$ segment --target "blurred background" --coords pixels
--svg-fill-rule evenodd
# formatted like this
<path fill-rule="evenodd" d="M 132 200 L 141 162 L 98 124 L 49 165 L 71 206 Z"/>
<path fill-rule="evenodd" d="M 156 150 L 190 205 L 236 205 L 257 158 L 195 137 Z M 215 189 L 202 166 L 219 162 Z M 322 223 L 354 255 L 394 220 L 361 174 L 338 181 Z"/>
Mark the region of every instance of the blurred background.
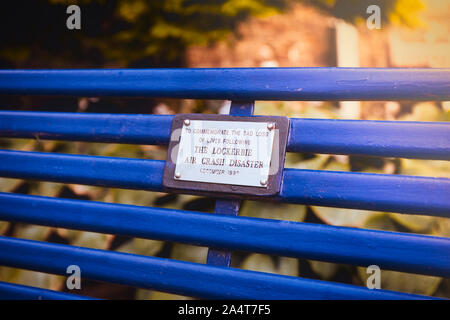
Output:
<path fill-rule="evenodd" d="M 25 1 L 3 1 L 0 16 L 0 68 L 95 68 L 232 67 L 409 67 L 450 68 L 450 0 L 168 0 L 164 1 L 124 0 L 83 0 L 77 1 L 47 0 Z M 283 204 L 273 204 L 244 201 L 240 215 L 247 216 L 416 233 L 450 237 L 450 220 L 444 218 L 395 214 L 391 213 Z M 450 102 L 377 101 L 307 102 L 270 102 L 256 102 L 255 113 L 303 118 L 353 119 L 417 121 L 450 121 Z M 119 113 L 165 114 L 200 112 L 205 113 L 228 113 L 230 101 L 89 97 L 1 96 L 0 109 L 14 110 Z M 205 263 L 207 248 L 188 245 L 0 221 L 0 234 L 11 236 Z M 0 178 L 0 191 L 161 207 L 214 212 L 214 199 L 192 196 Z M 450 178 L 449 162 L 334 155 L 287 154 L 286 167 L 341 171 L 349 171 L 441 177 Z M 242 252 L 233 252 L 232 267 L 361 285 L 367 283 L 365 269 L 352 266 Z M 166 147 L 11 139 L 1 139 L 0 148 L 8 149 L 165 160 Z M 381 288 L 450 298 L 450 279 L 388 271 L 381 271 Z M 101 298 L 126 299 L 188 299 L 180 296 L 147 290 L 83 280 L 79 293 Z M 0 267 L 0 280 L 58 290 L 67 291 L 64 277 L 29 271 Z M 66 27 L 67 5 L 76 4 L 81 8 L 81 29 L 70 30 Z M 367 7 L 375 4 L 381 8 L 381 29 L 370 29 L 367 25 Z"/>

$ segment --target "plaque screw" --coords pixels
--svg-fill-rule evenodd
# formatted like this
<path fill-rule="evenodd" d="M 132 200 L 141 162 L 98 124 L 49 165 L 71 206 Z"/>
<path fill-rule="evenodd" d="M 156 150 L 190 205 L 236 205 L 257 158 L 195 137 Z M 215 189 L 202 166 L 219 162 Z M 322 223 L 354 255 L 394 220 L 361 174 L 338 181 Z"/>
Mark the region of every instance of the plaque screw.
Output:
<path fill-rule="evenodd" d="M 273 123 L 268 123 L 267 126 L 268 130 L 271 130 L 275 127 Z"/>
<path fill-rule="evenodd" d="M 175 174 L 175 178 L 179 179 L 180 177 L 181 179 L 181 173 L 180 172 L 176 172 Z"/>
<path fill-rule="evenodd" d="M 189 119 L 185 119 L 184 122 L 185 126 L 189 126 L 190 124 L 190 120 Z"/>
<path fill-rule="evenodd" d="M 263 179 L 260 181 L 260 183 L 261 185 L 266 186 L 267 184 L 267 180 Z"/>

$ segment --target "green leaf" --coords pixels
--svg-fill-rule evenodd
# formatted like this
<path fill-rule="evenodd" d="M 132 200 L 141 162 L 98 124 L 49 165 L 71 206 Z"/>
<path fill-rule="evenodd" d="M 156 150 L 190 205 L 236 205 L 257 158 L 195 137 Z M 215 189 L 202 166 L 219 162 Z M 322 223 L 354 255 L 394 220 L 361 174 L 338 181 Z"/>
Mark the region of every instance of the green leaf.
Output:
<path fill-rule="evenodd" d="M 171 259 L 186 261 L 198 263 L 206 263 L 208 251 L 208 247 L 203 247 L 192 245 L 178 243 L 174 243 L 172 247 L 171 254 Z"/>
<path fill-rule="evenodd" d="M 339 226 L 362 227 L 367 219 L 373 215 L 378 213 L 372 211 L 358 210 L 352 209 L 336 208 L 316 206 L 311 206 L 312 211 L 314 212 L 317 217 L 327 224 Z"/>
<path fill-rule="evenodd" d="M 294 258 L 286 257 L 280 257 L 278 258 L 278 262 L 277 273 L 279 274 L 291 276 L 299 276 L 299 263 L 298 259 Z"/>
<path fill-rule="evenodd" d="M 405 175 L 419 176 L 434 177 L 439 177 L 450 178 L 450 162 L 446 161 L 428 160 L 405 159 L 401 159 L 401 165 L 400 174 Z"/>
<path fill-rule="evenodd" d="M 389 213 L 390 217 L 398 223 L 412 231 L 418 233 L 426 233 L 430 231 L 432 227 L 435 223 L 436 218 L 431 216 L 412 215 L 408 214 Z"/>
<path fill-rule="evenodd" d="M 320 276 L 321 279 L 328 280 L 332 278 L 336 273 L 338 269 L 339 265 L 334 263 L 325 262 L 312 260 L 308 260 L 308 262 L 313 272 Z"/>
<path fill-rule="evenodd" d="M 10 149 L 24 151 L 32 151 L 35 149 L 37 142 L 36 140 L 24 139 L 19 139 L 13 138 L 15 139 L 5 139 L 5 141 L 8 145 Z"/>
<path fill-rule="evenodd" d="M 92 248 L 97 249 L 107 249 L 110 241 L 111 235 L 104 234 L 91 232 L 71 230 L 68 232 L 69 236 L 71 245 L 76 246 Z"/>
<path fill-rule="evenodd" d="M 98 150 L 100 155 L 114 157 L 137 158 L 143 158 L 144 154 L 143 151 L 139 145 L 121 144 L 102 144 L 102 148 Z"/>
<path fill-rule="evenodd" d="M 58 196 L 61 190 L 64 186 L 65 185 L 61 183 L 47 182 L 39 182 L 35 184 L 34 184 L 29 193 L 33 195 L 39 195 L 43 196 L 54 197 Z"/>
<path fill-rule="evenodd" d="M 287 257 L 276 257 L 277 263 L 275 263 L 273 256 L 262 254 L 254 253 L 247 256 L 241 264 L 239 268 L 250 270 L 271 273 L 284 275 L 295 276 L 299 276 L 299 264 L 298 259 Z"/>
<path fill-rule="evenodd" d="M 202 198 L 200 196 L 186 195 L 182 194 L 178 194 L 176 198 L 172 201 L 164 203 L 165 204 L 158 205 L 158 207 L 172 209 L 176 209 L 181 210 L 187 203 L 197 199 L 198 199 Z M 161 198 L 162 197 L 166 196 L 168 194 L 162 194 Z"/>
<path fill-rule="evenodd" d="M 10 223 L 6 221 L 0 221 L 0 235 L 4 234 L 4 232 L 6 232 L 8 230 Z"/>
<path fill-rule="evenodd" d="M 0 281 L 36 287 L 48 289 L 53 290 L 59 290 L 66 279 L 62 276 L 44 273 L 32 271 L 13 268 L 5 267 L 0 267 Z"/>
<path fill-rule="evenodd" d="M 0 191 L 3 192 L 10 192 L 17 188 L 22 182 L 23 184 L 23 180 L 18 179 L 4 178 L 0 178 Z"/>
<path fill-rule="evenodd" d="M 268 255 L 253 253 L 255 254 L 250 254 L 242 263 L 241 268 L 243 269 L 263 272 L 272 273 L 276 273 L 277 271 L 273 259 L 269 256 Z"/>
<path fill-rule="evenodd" d="M 193 300 L 193 298 L 169 293 L 157 291 L 153 291 L 142 289 L 138 289 L 136 292 L 135 299 L 140 300 Z"/>
<path fill-rule="evenodd" d="M 295 156 L 291 156 L 287 159 L 285 167 L 299 169 L 317 170 L 322 169 L 325 164 L 329 158 L 331 156 L 327 155 L 319 154 L 321 155 L 317 155 L 313 158 L 306 160 L 299 161 L 295 161 Z"/>
<path fill-rule="evenodd" d="M 404 121 L 446 121 L 447 119 L 444 111 L 437 106 L 434 102 L 419 102 L 413 106 L 412 112 L 399 118 L 399 120 Z"/>
<path fill-rule="evenodd" d="M 391 219 L 391 215 L 388 213 L 383 213 L 379 212 L 373 215 L 372 215 L 364 222 L 363 227 L 368 229 L 383 230 L 392 231 L 396 231 L 395 222 Z"/>
<path fill-rule="evenodd" d="M 52 229 L 51 227 L 35 225 L 19 224 L 15 226 L 13 234 L 14 237 L 33 240 L 41 241 L 45 241 L 51 233 Z"/>
<path fill-rule="evenodd" d="M 346 163 L 335 161 L 330 161 L 323 169 L 323 170 L 332 171 L 350 171 L 350 166 L 348 162 Z"/>
<path fill-rule="evenodd" d="M 222 13 L 228 16 L 236 16 L 243 11 L 251 12 L 255 16 L 264 17 L 279 13 L 280 11 L 276 8 L 267 6 L 267 4 L 259 0 L 228 0 L 223 4 L 221 9 Z"/>
<path fill-rule="evenodd" d="M 424 23 L 419 14 L 426 6 L 422 0 L 397 0 L 395 3 L 391 12 L 389 12 L 389 19 L 391 23 L 398 24 L 403 24 L 412 28 L 417 27 L 424 26 Z"/>
<path fill-rule="evenodd" d="M 294 101 L 272 102 L 257 101 L 255 104 L 255 115 L 269 115 L 285 116 L 293 118 L 302 118 L 325 119 L 337 119 L 337 111 L 332 105 L 328 103 L 318 102 L 304 102 Z M 302 88 L 301 88 L 296 89 L 301 92 Z"/>
<path fill-rule="evenodd" d="M 110 189 L 101 187 L 85 185 L 75 184 L 68 184 L 70 185 L 66 185 L 72 192 L 79 196 L 82 196 L 87 197 L 91 200 L 99 201 L 114 202 L 113 194 L 111 190 Z"/>
<path fill-rule="evenodd" d="M 147 10 L 148 10 L 146 3 L 142 0 L 135 0 L 131 1 L 123 1 L 119 2 L 118 13 L 119 15 L 129 22 L 135 22 L 135 20 Z"/>
<path fill-rule="evenodd" d="M 262 202 L 246 200 L 243 204 L 242 208 L 239 215 L 242 216 L 270 219 L 293 221 L 299 222 L 303 221 L 306 215 L 306 206 L 300 205 L 286 204 L 267 202 Z"/>
<path fill-rule="evenodd" d="M 163 246 L 164 242 L 163 241 L 143 239 L 139 238 L 134 238 L 131 240 L 126 242 L 117 248 L 116 251 L 120 252 L 131 253 L 141 255 L 153 256 L 159 252 Z"/>
<path fill-rule="evenodd" d="M 114 189 L 109 189 L 112 196 L 113 201 L 117 203 L 128 204 L 143 206 L 152 206 L 158 194 L 154 192 L 152 192 L 141 190 Z"/>
<path fill-rule="evenodd" d="M 434 221 L 434 223 L 431 234 L 433 235 L 445 237 L 450 237 L 450 218 L 437 217 Z"/>

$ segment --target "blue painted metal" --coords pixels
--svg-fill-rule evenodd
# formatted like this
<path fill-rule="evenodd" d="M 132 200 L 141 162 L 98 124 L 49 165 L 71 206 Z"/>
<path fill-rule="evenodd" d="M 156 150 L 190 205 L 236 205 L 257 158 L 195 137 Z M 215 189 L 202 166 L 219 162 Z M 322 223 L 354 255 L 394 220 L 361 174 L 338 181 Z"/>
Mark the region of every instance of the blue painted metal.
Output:
<path fill-rule="evenodd" d="M 376 174 L 366 173 L 342 172 L 290 169 L 285 169 L 283 173 L 283 185 L 279 198 L 285 202 L 305 204 L 370 210 L 450 217 L 450 179 L 446 178 L 417 177 L 413 176 Z"/>
<path fill-rule="evenodd" d="M 55 112 L 32 112 L 10 111 L 0 111 L 0 136 L 5 137 L 32 138 L 75 141 L 110 142 L 114 143 L 147 144 L 152 145 L 169 144 L 171 127 L 173 116 L 165 115 L 142 115 L 120 114 L 97 114 L 77 113 Z"/>
<path fill-rule="evenodd" d="M 442 178 L 421 177 L 394 175 L 290 169 L 284 169 L 282 188 L 280 194 L 276 200 L 285 202 L 337 207 L 449 217 L 450 213 L 450 179 Z M 33 152 L 13 151 L 0 150 L 0 176 L 5 177 L 41 180 L 133 189 L 140 189 L 154 191 L 163 191 L 162 181 L 164 162 L 156 160 L 140 160 L 134 159 Z"/>
<path fill-rule="evenodd" d="M 217 214 L 236 216 L 238 215 L 241 203 L 241 200 L 235 200 L 217 199 L 216 201 L 214 213 Z M 232 253 L 228 250 L 213 249 L 209 248 L 207 259 L 207 264 L 219 266 L 224 266 L 229 267 L 231 263 L 231 257 Z"/>
<path fill-rule="evenodd" d="M 65 274 L 67 266 L 75 263 L 80 267 L 84 278 L 134 286 L 147 289 L 152 289 L 202 298 L 223 299 L 434 299 L 430 297 L 380 290 L 372 290 L 362 287 L 294 277 L 231 268 L 227 268 L 159 258 L 85 248 L 42 242 L 4 237 L 0 237 L 0 264 L 15 267 L 56 274 Z"/>
<path fill-rule="evenodd" d="M 11 221 L 96 232 L 187 243 L 204 246 L 209 246 L 231 250 L 239 250 L 364 266 L 375 264 L 386 270 L 393 270 L 447 277 L 450 277 L 450 239 L 422 235 L 313 224 L 234 216 L 219 213 L 215 214 L 169 209 L 145 207 L 97 202 L 4 193 L 0 193 L 0 220 Z"/>
<path fill-rule="evenodd" d="M 210 248 L 208 251 L 207 264 L 219 266 L 224 266 L 229 267 L 231 263 L 232 252 Z M 238 215 L 241 203 L 241 200 L 237 200 L 218 199 L 216 201 L 214 213 L 219 214 L 224 214 L 228 215 L 237 216 Z M 253 115 L 254 109 L 254 101 L 232 101 L 230 107 L 229 115 L 238 116 L 248 116 Z"/>
<path fill-rule="evenodd" d="M 450 160 L 450 124 L 439 122 L 408 122 L 337 120 L 313 119 L 298 119 L 292 118 L 290 122 L 290 133 L 287 146 L 287 152 L 298 152 L 344 154 L 415 158 L 443 160 Z M 51 112 L 34 112 L 0 111 L 0 136 L 5 137 L 32 138 L 62 140 L 145 144 L 168 144 L 173 116 L 153 115 L 95 114 Z M 234 109 L 234 114 L 239 115 L 239 109 Z"/>
<path fill-rule="evenodd" d="M 27 286 L 4 282 L 0 282 L 0 299 L 3 300 L 94 300 L 94 298 L 78 295 L 61 292 L 50 290 L 34 287 Z"/>
<path fill-rule="evenodd" d="M 191 212 L 7 194 L 0 194 L 0 218 L 31 223 L 184 242 L 211 246 L 207 262 L 216 266 L 203 265 L 81 248 L 0 237 L 0 263 L 35 270 L 64 274 L 66 266 L 76 261 L 88 278 L 201 297 L 214 298 L 261 298 L 265 299 L 322 298 L 398 298 L 422 298 L 416 296 L 311 280 L 217 267 L 230 265 L 231 252 L 222 250 L 243 250 L 359 265 L 377 264 L 386 269 L 449 277 L 449 239 L 417 235 L 237 217 L 240 200 L 217 200 L 215 215 Z M 237 115 L 252 115 L 254 100 L 450 100 L 450 69 L 281 68 L 252 69 L 49 70 L 0 70 L 0 94 L 43 94 L 97 96 L 129 96 L 214 99 L 234 100 L 230 113 Z M 450 217 L 450 179 L 290 169 L 284 169 L 282 190 L 275 201 Z M 450 125 L 445 123 L 292 119 L 287 151 L 450 160 Z M 173 116 L 10 112 L 0 110 L 0 136 L 64 140 L 149 144 L 168 144 Z M 158 161 L 9 151 L 0 151 L 0 176 L 159 191 L 164 191 L 162 185 L 163 161 Z M 12 297 L 58 297 L 65 294 L 46 290 L 0 283 L 0 297 L 6 292 Z"/>
<path fill-rule="evenodd" d="M 287 152 L 300 152 L 336 154 L 362 155 L 443 160 L 450 160 L 450 122 L 418 122 L 384 121 L 342 120 L 308 119 L 291 119 L 287 148 Z"/>
<path fill-rule="evenodd" d="M 252 116 L 254 112 L 255 104 L 256 103 L 252 100 L 250 101 L 233 101 L 231 102 L 229 114 L 235 116 Z"/>
<path fill-rule="evenodd" d="M 352 68 L 251 68 L 229 69 L 164 69 L 114 69 L 90 70 L 0 70 L 0 94 L 24 94 L 96 96 L 129 96 L 240 100 L 402 100 L 450 100 L 450 69 L 422 69 Z"/>
<path fill-rule="evenodd" d="M 150 190 L 153 191 L 163 191 L 162 182 L 164 165 L 164 161 L 106 157 L 99 157 L 49 153 L 10 151 L 0 151 L 0 176 L 49 181 L 73 183 L 122 188 Z"/>

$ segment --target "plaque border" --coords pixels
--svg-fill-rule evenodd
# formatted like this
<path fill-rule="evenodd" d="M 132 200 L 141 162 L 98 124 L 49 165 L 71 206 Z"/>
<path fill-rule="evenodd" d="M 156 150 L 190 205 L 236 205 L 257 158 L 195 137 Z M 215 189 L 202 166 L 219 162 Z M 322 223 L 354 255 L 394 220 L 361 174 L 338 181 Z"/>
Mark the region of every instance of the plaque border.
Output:
<path fill-rule="evenodd" d="M 279 193 L 281 185 L 281 179 L 284 167 L 287 140 L 289 129 L 289 118 L 278 116 L 240 116 L 209 114 L 176 114 L 173 119 L 170 138 L 163 176 L 163 186 L 168 191 L 178 193 L 186 193 L 204 195 L 208 195 L 216 197 L 229 196 L 227 197 L 239 198 L 243 196 L 273 196 Z M 183 127 L 183 123 L 185 119 L 193 120 L 228 121 L 251 122 L 274 122 L 278 135 L 274 135 L 274 140 L 271 161 L 272 163 L 277 155 L 280 159 L 279 164 L 279 169 L 276 174 L 271 175 L 269 174 L 267 187 L 263 188 L 254 186 L 245 186 L 204 182 L 178 180 L 174 178 L 176 163 L 172 162 L 170 156 L 179 143 L 181 136 L 177 137 L 173 137 L 174 132 Z M 274 153 L 277 137 L 280 141 L 278 155 Z M 179 153 L 175 153 L 174 158 L 175 162 Z"/>

